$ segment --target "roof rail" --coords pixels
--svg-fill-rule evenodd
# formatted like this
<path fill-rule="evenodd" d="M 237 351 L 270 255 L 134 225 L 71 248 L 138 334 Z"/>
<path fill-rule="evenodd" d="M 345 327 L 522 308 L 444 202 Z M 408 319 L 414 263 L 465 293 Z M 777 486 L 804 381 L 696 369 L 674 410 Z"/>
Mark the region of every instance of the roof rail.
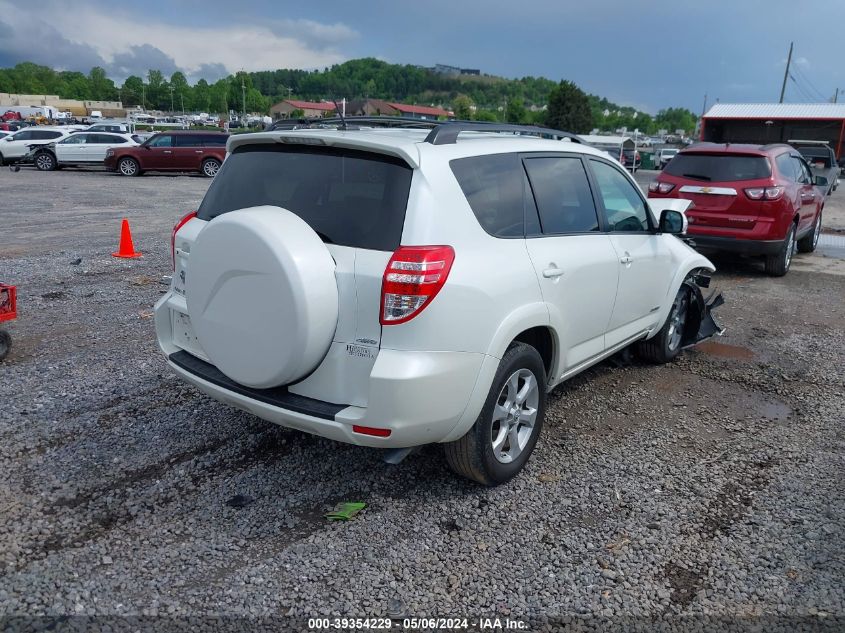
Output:
<path fill-rule="evenodd" d="M 443 122 L 438 125 L 430 132 L 425 141 L 434 145 L 453 144 L 457 142 L 458 135 L 463 132 L 485 132 L 510 133 L 522 135 L 534 135 L 546 138 L 566 139 L 578 143 L 583 143 L 582 139 L 573 133 L 535 126 L 523 125 L 459 121 L 461 122 Z"/>

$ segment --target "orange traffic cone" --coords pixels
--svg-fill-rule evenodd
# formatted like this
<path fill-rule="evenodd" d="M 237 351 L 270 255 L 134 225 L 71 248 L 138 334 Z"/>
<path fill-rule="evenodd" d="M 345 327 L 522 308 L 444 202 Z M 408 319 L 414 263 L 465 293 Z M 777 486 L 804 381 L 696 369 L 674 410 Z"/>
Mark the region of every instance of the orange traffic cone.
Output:
<path fill-rule="evenodd" d="M 112 253 L 112 257 L 127 258 L 137 258 L 142 256 L 142 253 L 135 251 L 128 220 L 124 218 L 122 222 L 120 239 L 118 252 Z"/>

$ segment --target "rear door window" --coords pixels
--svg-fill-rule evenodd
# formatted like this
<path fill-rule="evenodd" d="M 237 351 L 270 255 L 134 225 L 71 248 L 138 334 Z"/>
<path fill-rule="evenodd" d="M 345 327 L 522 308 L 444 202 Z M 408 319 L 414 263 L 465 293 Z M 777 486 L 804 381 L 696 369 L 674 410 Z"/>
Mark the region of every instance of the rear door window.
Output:
<path fill-rule="evenodd" d="M 706 182 L 727 182 L 762 179 L 771 177 L 771 169 L 768 161 L 765 157 L 748 155 L 704 153 L 699 154 L 691 153 L 678 153 L 665 168 L 665 173 L 675 176 Z"/>
<path fill-rule="evenodd" d="M 450 161 L 451 168 L 478 221 L 487 233 L 496 237 L 521 237 L 525 234 L 524 219 L 524 171 L 518 154 L 496 154 L 458 159 Z"/>
<path fill-rule="evenodd" d="M 363 151 L 302 146 L 250 144 L 240 147 L 227 158 L 211 185 L 198 211 L 198 218 L 209 220 L 231 211 L 261 205 L 277 206 L 288 210 L 301 217 L 326 243 L 384 251 L 394 251 L 400 244 L 413 171 L 402 159 Z"/>
<path fill-rule="evenodd" d="M 579 157 L 549 157 L 527 158 L 524 162 L 539 214 L 542 232 L 546 235 L 590 232 L 599 230 L 598 216 L 584 165 Z"/>
<path fill-rule="evenodd" d="M 184 135 L 179 135 L 175 137 L 177 147 L 202 147 L 202 135 L 186 134 Z"/>

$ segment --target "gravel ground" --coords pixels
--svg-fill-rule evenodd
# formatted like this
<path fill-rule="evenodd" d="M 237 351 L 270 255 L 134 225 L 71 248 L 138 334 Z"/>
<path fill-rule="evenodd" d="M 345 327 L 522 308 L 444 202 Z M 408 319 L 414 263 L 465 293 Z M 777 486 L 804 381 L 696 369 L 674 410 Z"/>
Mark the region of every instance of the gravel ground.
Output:
<path fill-rule="evenodd" d="M 154 628 L 212 622 L 177 618 L 229 617 L 228 624 L 255 629 L 259 617 L 270 617 L 273 629 L 307 630 L 307 616 L 462 616 L 477 630 L 480 617 L 510 618 L 534 630 L 844 630 L 845 626 L 845 445 L 843 441 L 845 276 L 796 269 L 783 279 L 766 278 L 756 263 L 720 260 L 715 282 L 728 300 L 718 313 L 728 333 L 667 366 L 652 367 L 621 357 L 587 371 L 552 393 L 545 432 L 526 471 L 506 486 L 486 490 L 449 474 L 436 447 L 427 447 L 395 467 L 382 463 L 376 450 L 339 444 L 281 428 L 214 402 L 171 375 L 155 345 L 151 309 L 170 270 L 169 232 L 176 217 L 196 206 L 209 181 L 191 177 L 122 178 L 100 173 L 66 171 L 44 174 L 0 172 L 0 277 L 19 284 L 21 318 L 10 327 L 15 346 L 0 372 L 0 616 L 46 617 L 70 626 L 64 616 L 150 616 Z M 131 220 L 140 260 L 113 260 L 120 217 Z M 349 523 L 328 523 L 321 515 L 342 500 L 366 501 L 367 509 Z M 821 257 L 799 255 L 808 266 Z"/>

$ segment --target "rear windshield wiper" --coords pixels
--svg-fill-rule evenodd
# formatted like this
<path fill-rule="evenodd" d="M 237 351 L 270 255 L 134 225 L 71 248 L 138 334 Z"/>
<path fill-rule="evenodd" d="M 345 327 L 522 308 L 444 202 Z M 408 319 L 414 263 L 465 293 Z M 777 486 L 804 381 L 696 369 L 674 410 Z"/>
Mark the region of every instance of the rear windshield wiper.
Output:
<path fill-rule="evenodd" d="M 683 176 L 699 180 L 710 181 L 712 180 L 712 178 L 708 176 L 704 175 L 685 173 L 684 172 Z"/>

